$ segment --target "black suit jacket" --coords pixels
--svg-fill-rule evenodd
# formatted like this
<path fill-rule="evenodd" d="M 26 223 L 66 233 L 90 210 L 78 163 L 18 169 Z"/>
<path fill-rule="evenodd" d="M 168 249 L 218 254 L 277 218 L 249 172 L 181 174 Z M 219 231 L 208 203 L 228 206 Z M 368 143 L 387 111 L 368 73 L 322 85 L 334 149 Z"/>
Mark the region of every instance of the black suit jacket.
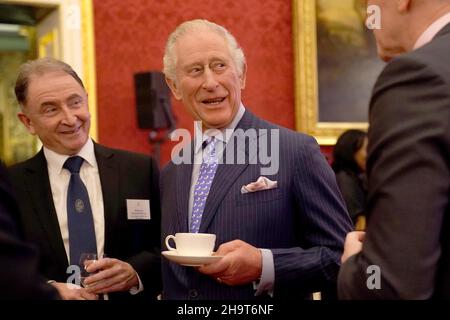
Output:
<path fill-rule="evenodd" d="M 158 181 L 159 177 L 159 172 L 155 161 L 148 156 L 107 148 L 98 144 L 94 144 L 96 158 L 98 165 L 104 204 L 105 226 L 105 243 L 104 252 L 110 257 L 129 262 L 137 272 L 143 283 L 145 290 L 137 296 L 155 297 L 160 291 L 160 251 L 159 247 L 160 229 L 160 209 Z M 9 170 L 17 196 L 20 201 L 20 219 L 22 230 L 26 238 L 36 244 L 40 250 L 40 261 L 39 268 L 45 277 L 61 282 L 65 282 L 70 274 L 66 273 L 68 262 L 53 202 L 46 160 L 42 149 L 36 156 L 22 163 L 13 166 Z M 151 208 L 151 220 L 127 220 L 126 199 L 149 199 Z M 111 298 L 128 296 L 128 293 L 111 294 Z"/>
<path fill-rule="evenodd" d="M 351 171 L 342 170 L 336 173 L 336 179 L 340 190 L 342 194 L 348 210 L 350 216 L 354 224 L 357 222 L 357 218 L 361 215 L 365 215 L 366 207 L 366 191 L 364 187 L 364 182 L 362 177 Z"/>
<path fill-rule="evenodd" d="M 246 160 L 236 164 L 219 164 L 206 203 L 199 232 L 213 233 L 217 235 L 216 248 L 221 244 L 238 238 L 258 248 L 272 249 L 275 272 L 274 294 L 276 298 L 300 299 L 310 297 L 310 293 L 324 290 L 332 293 L 336 291 L 336 280 L 345 234 L 353 228 L 337 185 L 334 174 L 313 138 L 269 123 L 246 111 L 236 128 L 236 149 L 245 148 Z M 163 298 L 168 299 L 260 299 L 266 296 L 255 297 L 252 283 L 238 286 L 223 285 L 190 267 L 184 267 L 163 258 Z M 188 231 L 188 207 L 192 168 L 190 164 L 175 164 L 171 161 L 163 171 L 161 177 L 162 221 L 162 241 L 169 234 Z M 262 165 L 250 147 L 261 143 L 264 139 L 275 144 L 271 155 L 279 154 L 279 170 L 271 176 L 261 172 Z M 242 194 L 241 187 L 257 180 L 261 175 L 279 183 L 275 189 Z M 240 130 L 254 129 L 258 132 L 248 140 L 244 135 L 237 135 Z M 279 142 L 271 139 L 271 130 L 279 130 Z M 225 149 L 224 154 L 233 154 Z M 226 148 L 230 147 L 231 139 Z"/>
<path fill-rule="evenodd" d="M 426 299 L 431 298 L 450 298 L 450 104 L 450 25 L 447 25 L 429 44 L 417 50 L 394 59 L 388 64 L 380 76 L 374 88 L 370 109 L 369 151 L 367 168 L 369 181 L 368 226 L 362 252 L 352 257 L 342 266 L 339 277 L 339 293 L 342 298 Z M 371 265 L 380 266 L 380 290 L 368 290 L 366 280 L 374 272 L 366 269 Z"/>
<path fill-rule="evenodd" d="M 38 255 L 35 249 L 23 241 L 17 226 L 17 215 L 18 209 L 17 204 L 11 193 L 11 187 L 7 178 L 5 169 L 0 162 L 0 262 L 1 266 L 0 279 L 0 300 L 7 299 L 57 299 L 58 295 L 55 289 L 51 286 L 45 283 L 44 278 L 38 274 Z"/>

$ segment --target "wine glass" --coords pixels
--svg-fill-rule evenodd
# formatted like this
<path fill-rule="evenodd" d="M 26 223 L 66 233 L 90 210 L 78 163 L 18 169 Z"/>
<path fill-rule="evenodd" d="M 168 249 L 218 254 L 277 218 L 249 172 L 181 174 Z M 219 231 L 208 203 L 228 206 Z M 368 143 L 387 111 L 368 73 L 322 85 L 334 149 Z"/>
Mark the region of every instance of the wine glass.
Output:
<path fill-rule="evenodd" d="M 98 272 L 89 272 L 87 271 L 87 267 L 91 264 L 97 261 L 98 259 L 97 253 L 81 253 L 79 261 L 80 273 L 80 284 L 84 287 L 88 287 L 84 284 L 84 280 L 88 277 Z"/>

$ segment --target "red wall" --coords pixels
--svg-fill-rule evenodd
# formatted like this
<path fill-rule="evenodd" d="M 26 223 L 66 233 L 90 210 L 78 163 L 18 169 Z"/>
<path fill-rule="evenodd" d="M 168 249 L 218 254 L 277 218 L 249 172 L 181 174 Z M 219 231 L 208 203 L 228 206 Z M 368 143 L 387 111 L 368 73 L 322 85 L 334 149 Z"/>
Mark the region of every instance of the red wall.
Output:
<path fill-rule="evenodd" d="M 133 78 L 135 72 L 162 70 L 162 60 L 165 42 L 170 32 L 182 21 L 198 18 L 205 18 L 225 26 L 235 36 L 245 52 L 248 64 L 247 85 L 243 93 L 243 102 L 248 108 L 258 115 L 270 121 L 289 128 L 294 128 L 294 92 L 291 1 L 281 0 L 219 0 L 167 0 L 145 0 L 121 1 L 113 0 L 94 0 L 94 4 L 99 130 L 99 141 L 108 146 L 146 153 L 150 152 L 151 148 L 147 141 L 148 131 L 139 129 L 137 123 Z M 172 100 L 172 105 L 178 121 L 178 127 L 192 129 L 192 121 L 179 102 Z M 171 145 L 166 143 L 162 149 L 162 162 L 169 160 Z"/>

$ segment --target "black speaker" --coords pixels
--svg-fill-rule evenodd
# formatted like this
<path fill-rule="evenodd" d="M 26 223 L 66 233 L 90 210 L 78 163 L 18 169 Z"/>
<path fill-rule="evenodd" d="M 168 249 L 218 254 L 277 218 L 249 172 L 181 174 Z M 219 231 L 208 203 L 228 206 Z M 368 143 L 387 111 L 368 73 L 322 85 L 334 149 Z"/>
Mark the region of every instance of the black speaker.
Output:
<path fill-rule="evenodd" d="M 174 126 L 174 122 L 170 100 L 170 90 L 165 81 L 164 74 L 161 72 L 143 72 L 134 74 L 135 89 L 138 124 L 139 128 L 144 129 L 172 129 Z"/>

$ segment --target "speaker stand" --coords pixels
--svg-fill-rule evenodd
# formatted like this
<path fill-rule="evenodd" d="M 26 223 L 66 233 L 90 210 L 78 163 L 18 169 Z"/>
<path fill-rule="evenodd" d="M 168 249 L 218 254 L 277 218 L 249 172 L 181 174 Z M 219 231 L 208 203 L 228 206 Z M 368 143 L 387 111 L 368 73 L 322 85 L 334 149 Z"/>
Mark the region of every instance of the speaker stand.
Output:
<path fill-rule="evenodd" d="M 152 146 L 152 151 L 151 153 L 154 159 L 157 161 L 158 165 L 162 164 L 161 163 L 161 144 L 168 140 L 167 134 L 165 131 L 167 130 L 151 130 L 149 133 L 149 142 Z"/>

